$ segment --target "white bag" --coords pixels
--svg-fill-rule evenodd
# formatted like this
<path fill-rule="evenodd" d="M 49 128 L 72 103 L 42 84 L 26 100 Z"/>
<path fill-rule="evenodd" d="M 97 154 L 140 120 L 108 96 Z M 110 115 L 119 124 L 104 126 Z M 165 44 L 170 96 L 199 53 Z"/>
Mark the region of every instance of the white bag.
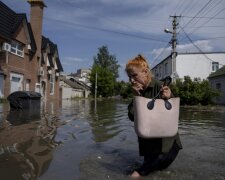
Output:
<path fill-rule="evenodd" d="M 167 100 L 159 99 L 150 99 L 143 97 L 139 96 L 135 96 L 134 99 L 134 121 L 135 131 L 139 137 L 146 138 L 154 138 L 171 137 L 175 136 L 178 131 L 179 112 L 180 102 L 180 98 L 171 98 Z"/>

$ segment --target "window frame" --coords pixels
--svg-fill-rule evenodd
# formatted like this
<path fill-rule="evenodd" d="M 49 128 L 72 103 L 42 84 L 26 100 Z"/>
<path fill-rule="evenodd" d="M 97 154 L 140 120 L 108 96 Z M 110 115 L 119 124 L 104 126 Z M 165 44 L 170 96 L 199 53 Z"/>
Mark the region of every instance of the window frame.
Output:
<path fill-rule="evenodd" d="M 54 88 L 55 82 L 55 78 L 53 74 L 54 73 L 50 74 L 49 85 L 50 83 L 50 95 L 54 95 Z"/>
<path fill-rule="evenodd" d="M 24 45 L 23 44 L 16 41 L 12 41 L 11 43 L 11 47 L 10 52 L 11 53 L 18 56 L 23 57 L 24 57 Z"/>
<path fill-rule="evenodd" d="M 165 69 L 165 75 L 169 74 L 168 73 L 168 64 L 167 61 L 164 65 Z"/>
<path fill-rule="evenodd" d="M 219 62 L 212 62 L 212 72 L 214 72 L 218 70 L 219 68 Z"/>
<path fill-rule="evenodd" d="M 220 93 L 221 91 L 221 83 L 216 83 L 216 88 Z"/>

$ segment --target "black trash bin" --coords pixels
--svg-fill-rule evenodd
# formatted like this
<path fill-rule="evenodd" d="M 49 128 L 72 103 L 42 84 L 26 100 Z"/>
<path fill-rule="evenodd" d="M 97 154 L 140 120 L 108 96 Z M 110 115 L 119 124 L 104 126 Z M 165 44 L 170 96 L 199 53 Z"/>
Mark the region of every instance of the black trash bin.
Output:
<path fill-rule="evenodd" d="M 36 92 L 30 91 L 18 91 L 11 93 L 7 98 L 8 102 L 9 100 L 10 107 L 10 111 L 7 117 L 7 120 L 13 125 L 17 125 L 21 124 L 26 123 L 29 121 L 40 120 L 40 104 L 41 94 Z"/>
<path fill-rule="evenodd" d="M 9 100 L 11 110 L 15 110 L 15 109 L 19 110 L 20 109 L 24 110 L 29 109 L 40 109 L 40 102 L 41 94 L 37 92 L 31 91 L 18 91 L 11 93 L 7 98 L 8 102 Z"/>

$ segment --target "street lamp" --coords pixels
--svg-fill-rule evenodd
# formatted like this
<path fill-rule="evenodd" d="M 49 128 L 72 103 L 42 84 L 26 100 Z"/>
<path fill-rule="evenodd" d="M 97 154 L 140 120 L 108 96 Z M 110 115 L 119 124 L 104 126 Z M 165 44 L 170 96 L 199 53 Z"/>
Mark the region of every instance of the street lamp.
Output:
<path fill-rule="evenodd" d="M 167 28 L 163 30 L 165 31 L 163 32 L 168 33 L 172 33 L 170 34 L 174 33 Z"/>
<path fill-rule="evenodd" d="M 176 77 L 176 30 L 177 29 L 173 28 L 173 31 L 171 31 L 167 28 L 165 29 L 164 30 L 165 33 L 169 33 L 173 35 L 172 36 L 170 43 L 172 44 L 172 55 L 171 70 L 171 75 L 173 82 L 175 81 Z"/>

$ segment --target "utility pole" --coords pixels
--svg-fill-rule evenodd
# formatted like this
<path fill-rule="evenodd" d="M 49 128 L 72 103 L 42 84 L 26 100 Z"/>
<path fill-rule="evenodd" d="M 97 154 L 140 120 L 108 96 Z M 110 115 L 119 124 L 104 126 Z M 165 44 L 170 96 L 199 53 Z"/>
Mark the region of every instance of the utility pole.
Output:
<path fill-rule="evenodd" d="M 176 49 L 177 41 L 177 27 L 179 23 L 177 22 L 177 18 L 179 18 L 182 16 L 178 16 L 174 15 L 176 16 L 169 16 L 173 18 L 172 24 L 173 28 L 173 31 L 171 31 L 168 29 L 163 30 L 167 33 L 171 33 L 172 34 L 172 38 L 170 42 L 172 45 L 172 65 L 171 63 L 172 68 L 171 69 L 171 73 L 172 81 L 175 82 L 178 77 L 176 70 L 176 59 L 177 53 Z"/>
<path fill-rule="evenodd" d="M 96 71 L 95 78 L 95 101 L 97 97 L 97 73 Z"/>
<path fill-rule="evenodd" d="M 96 71 L 95 78 L 95 111 L 97 107 L 97 73 Z"/>
<path fill-rule="evenodd" d="M 173 17 L 173 21 L 172 23 L 173 27 L 172 36 L 171 42 L 172 46 L 172 71 L 173 81 L 175 81 L 177 77 L 176 66 L 176 59 L 177 53 L 176 49 L 177 41 L 177 35 L 176 31 L 178 23 L 177 22 L 177 16 L 171 16 L 169 17 Z"/>

